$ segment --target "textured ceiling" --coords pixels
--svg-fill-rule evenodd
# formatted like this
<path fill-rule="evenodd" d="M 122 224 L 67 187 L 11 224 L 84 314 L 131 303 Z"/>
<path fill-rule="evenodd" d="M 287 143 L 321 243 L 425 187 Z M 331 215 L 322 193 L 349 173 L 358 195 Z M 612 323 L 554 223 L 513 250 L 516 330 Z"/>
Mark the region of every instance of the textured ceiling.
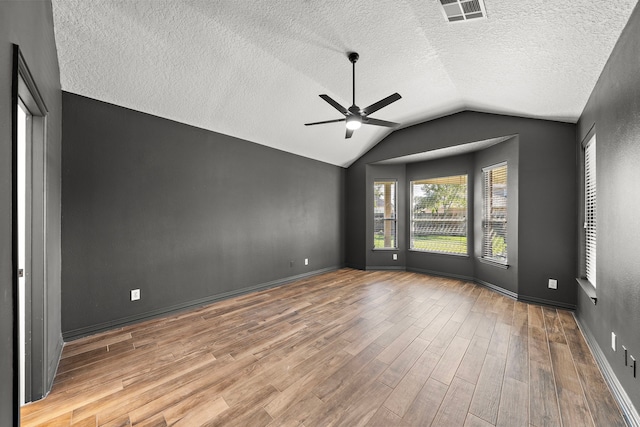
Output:
<path fill-rule="evenodd" d="M 191 1 L 53 0 L 55 30 L 63 90 L 240 138 L 340 166 L 347 166 L 387 135 L 388 129 L 365 125 L 346 141 L 343 122 L 305 128 L 304 123 L 338 118 L 342 115 L 317 96 L 324 92 L 346 107 L 351 104 L 351 66 L 345 54 L 356 50 L 361 56 L 356 66 L 356 102 L 362 108 L 397 91 L 403 98 L 371 115 L 376 118 L 398 122 L 404 127 L 464 109 L 576 122 L 637 0 L 595 1 L 485 0 L 488 18 L 459 23 L 446 23 L 437 0 L 393 0 L 255 1 L 241 0 Z"/>

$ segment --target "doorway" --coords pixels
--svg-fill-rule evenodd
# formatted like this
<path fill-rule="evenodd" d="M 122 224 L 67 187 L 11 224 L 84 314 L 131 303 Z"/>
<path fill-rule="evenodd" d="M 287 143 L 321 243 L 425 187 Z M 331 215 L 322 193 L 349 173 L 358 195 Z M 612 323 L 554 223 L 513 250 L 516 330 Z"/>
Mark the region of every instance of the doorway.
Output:
<path fill-rule="evenodd" d="M 45 395 L 47 387 L 45 355 L 48 347 L 46 329 L 46 204 L 46 107 L 18 47 L 14 45 L 14 79 L 13 104 L 14 111 L 13 172 L 13 219 L 13 244 L 15 320 L 14 363 L 17 373 L 15 381 L 18 391 L 18 401 L 20 405 L 39 399 Z"/>

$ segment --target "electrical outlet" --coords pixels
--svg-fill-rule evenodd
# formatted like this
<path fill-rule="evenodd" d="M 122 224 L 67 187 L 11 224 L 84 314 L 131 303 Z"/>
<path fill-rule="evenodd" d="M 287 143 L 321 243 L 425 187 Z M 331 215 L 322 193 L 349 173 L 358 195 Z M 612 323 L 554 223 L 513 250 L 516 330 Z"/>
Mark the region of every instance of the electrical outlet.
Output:
<path fill-rule="evenodd" d="M 548 282 L 548 288 L 551 289 L 557 289 L 557 279 L 549 279 Z"/>
<path fill-rule="evenodd" d="M 398 255 L 394 253 L 392 257 L 393 257 L 393 260 L 397 260 L 398 259 Z"/>
<path fill-rule="evenodd" d="M 131 301 L 135 301 L 140 299 L 141 297 L 140 289 L 133 289 L 135 290 L 131 290 Z"/>
<path fill-rule="evenodd" d="M 309 265 L 309 259 L 307 258 L 306 257 L 304 261 L 305 265 Z"/>
<path fill-rule="evenodd" d="M 611 332 L 611 346 L 613 350 L 613 351 L 617 351 L 617 338 L 615 333 L 613 332 Z"/>

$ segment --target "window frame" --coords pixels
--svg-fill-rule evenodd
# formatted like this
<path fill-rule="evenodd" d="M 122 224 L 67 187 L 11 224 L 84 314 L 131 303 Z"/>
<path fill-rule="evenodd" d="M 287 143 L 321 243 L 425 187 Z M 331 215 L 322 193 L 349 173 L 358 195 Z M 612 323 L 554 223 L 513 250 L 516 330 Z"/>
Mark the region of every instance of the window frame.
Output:
<path fill-rule="evenodd" d="M 584 201 L 583 205 L 584 211 L 584 222 L 583 226 L 584 232 L 583 256 L 584 268 L 583 272 L 585 278 L 594 289 L 597 289 L 597 225 L 597 142 L 595 133 L 587 139 L 583 146 L 583 158 L 584 172 L 583 176 L 584 184 Z"/>
<path fill-rule="evenodd" d="M 509 264 L 508 247 L 508 194 L 508 178 L 509 172 L 508 161 L 504 161 L 482 168 L 482 218 L 481 222 L 482 232 L 481 253 L 479 258 L 482 262 L 503 268 L 508 268 Z M 493 188 L 488 188 L 488 183 L 487 174 L 495 170 L 503 167 L 506 169 L 505 174 L 505 187 L 506 191 L 505 202 L 504 239 L 506 248 L 504 258 L 492 256 L 488 256 L 486 250 L 488 246 L 487 239 L 487 231 L 491 222 L 496 222 L 490 215 L 488 207 L 493 207 L 492 202 L 488 199 L 489 191 L 493 192 Z"/>
<path fill-rule="evenodd" d="M 409 181 L 410 204 L 409 209 L 409 250 L 417 252 L 435 254 L 468 257 L 469 255 L 469 199 L 469 173 L 461 173 L 459 174 L 449 175 L 445 176 L 428 178 L 417 179 Z M 415 201 L 414 194 L 414 185 L 422 181 L 454 179 L 464 177 L 465 181 L 465 212 L 464 216 L 465 228 L 465 253 L 457 252 L 443 251 L 428 249 L 416 248 L 414 245 L 414 205 Z M 441 234 L 432 234 L 436 236 Z"/>
<path fill-rule="evenodd" d="M 587 252 L 587 231 L 586 229 L 588 217 L 588 199 L 587 176 L 589 173 L 587 161 L 587 148 L 593 143 L 594 159 L 593 163 L 594 184 L 597 188 L 597 176 L 595 176 L 597 168 L 597 162 L 596 125 L 594 123 L 583 139 L 580 144 L 581 151 L 580 152 L 581 157 L 580 161 L 581 173 L 581 198 L 580 202 L 582 206 L 581 218 L 582 222 L 579 233 L 579 242 L 578 247 L 579 259 L 578 276 L 576 280 L 583 292 L 590 298 L 594 305 L 598 302 L 596 287 L 596 283 L 592 283 L 587 277 L 587 258 L 589 255 Z M 594 215 L 597 208 L 597 200 L 594 200 Z M 594 258 L 593 262 L 594 268 L 597 261 L 594 253 Z"/>
<path fill-rule="evenodd" d="M 374 179 L 373 184 L 373 251 L 398 250 L 399 247 L 398 240 L 399 235 L 398 230 L 398 179 Z M 387 217 L 385 212 L 382 220 L 385 225 L 388 221 L 392 224 L 391 229 L 393 232 L 393 242 L 392 246 L 376 247 L 376 204 L 375 206 L 376 198 L 376 186 L 383 184 L 393 184 L 392 189 L 392 197 L 391 206 L 393 206 L 393 212 L 391 217 Z M 385 226 L 383 225 L 383 231 Z"/>

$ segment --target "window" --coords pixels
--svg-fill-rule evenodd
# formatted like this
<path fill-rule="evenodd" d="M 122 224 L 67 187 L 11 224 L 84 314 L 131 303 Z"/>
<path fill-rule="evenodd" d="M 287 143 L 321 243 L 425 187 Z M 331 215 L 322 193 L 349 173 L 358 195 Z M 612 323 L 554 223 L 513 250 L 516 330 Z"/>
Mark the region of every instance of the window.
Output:
<path fill-rule="evenodd" d="M 396 181 L 376 181 L 374 184 L 374 249 L 393 249 L 397 248 L 397 242 L 396 197 L 396 191 L 397 185 Z"/>
<path fill-rule="evenodd" d="M 595 288 L 596 284 L 596 139 L 594 135 L 586 145 L 584 158 L 585 162 L 585 220 L 584 224 L 585 234 L 585 256 L 586 278 Z"/>
<path fill-rule="evenodd" d="M 507 193 L 507 163 L 503 163 L 489 167 L 483 169 L 483 234 L 482 257 L 484 259 L 502 264 L 507 264 Z"/>
<path fill-rule="evenodd" d="M 467 254 L 467 175 L 453 176 L 420 180 L 411 182 L 411 202 L 410 249 L 415 250 L 451 254 Z"/>

